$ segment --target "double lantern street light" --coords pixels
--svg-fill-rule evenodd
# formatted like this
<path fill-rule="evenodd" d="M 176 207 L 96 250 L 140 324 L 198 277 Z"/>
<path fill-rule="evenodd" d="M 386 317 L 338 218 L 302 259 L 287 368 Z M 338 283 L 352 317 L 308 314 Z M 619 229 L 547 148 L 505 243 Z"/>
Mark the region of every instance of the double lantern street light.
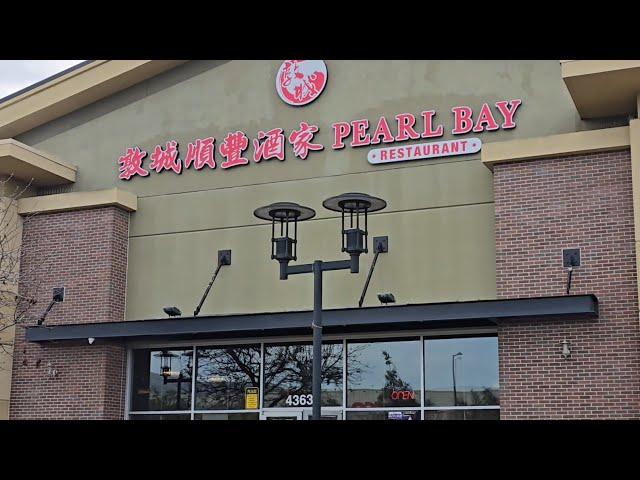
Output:
<path fill-rule="evenodd" d="M 314 273 L 314 305 L 312 326 L 313 332 L 312 397 L 312 418 L 318 421 L 321 417 L 321 358 L 322 336 L 322 272 L 332 270 L 348 270 L 352 273 L 359 273 L 359 258 L 362 253 L 368 253 L 368 214 L 384 209 L 387 205 L 384 200 L 363 193 L 346 193 L 326 199 L 322 205 L 330 211 L 341 212 L 342 220 L 341 236 L 342 240 L 342 251 L 350 255 L 350 260 L 332 261 L 315 260 L 312 264 L 289 265 L 289 262 L 297 260 L 297 236 L 298 222 L 311 219 L 316 215 L 315 210 L 290 202 L 279 202 L 256 209 L 253 214 L 260 219 L 271 221 L 272 228 L 271 239 L 271 257 L 280 263 L 280 280 L 286 280 L 290 274 Z M 365 294 L 378 254 L 388 251 L 387 237 L 375 237 L 374 242 L 375 257 L 365 285 Z"/>

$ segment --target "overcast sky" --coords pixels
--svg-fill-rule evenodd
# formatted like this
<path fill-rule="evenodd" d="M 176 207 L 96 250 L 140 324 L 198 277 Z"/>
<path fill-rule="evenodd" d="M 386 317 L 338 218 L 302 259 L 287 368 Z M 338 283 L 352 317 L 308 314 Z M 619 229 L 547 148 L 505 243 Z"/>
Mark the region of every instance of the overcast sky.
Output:
<path fill-rule="evenodd" d="M 79 63 L 84 60 L 0 60 L 0 99 L 30 85 Z"/>

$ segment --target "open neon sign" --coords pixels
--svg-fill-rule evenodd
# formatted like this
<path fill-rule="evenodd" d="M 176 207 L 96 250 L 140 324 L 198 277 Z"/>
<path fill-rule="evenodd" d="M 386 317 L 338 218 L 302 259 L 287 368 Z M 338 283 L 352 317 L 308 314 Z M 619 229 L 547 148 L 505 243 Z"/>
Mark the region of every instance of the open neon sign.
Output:
<path fill-rule="evenodd" d="M 415 400 L 415 392 L 413 391 L 393 391 L 390 395 L 391 400 L 397 401 L 398 400 Z"/>
<path fill-rule="evenodd" d="M 395 136 L 385 116 L 379 117 L 372 133 L 368 119 L 360 119 L 349 122 L 336 122 L 332 124 L 333 138 L 331 149 L 336 150 L 344 149 L 348 145 L 352 148 L 383 144 L 388 146 L 371 150 L 367 156 L 369 163 L 376 164 L 475 153 L 481 149 L 481 141 L 477 137 L 399 146 L 392 144 L 414 140 L 438 138 L 444 136 L 444 126 L 435 122 L 436 110 L 425 110 L 417 117 L 411 113 L 401 113 L 395 116 Z M 223 170 L 274 159 L 285 161 L 287 143 L 292 147 L 294 157 L 305 161 L 311 152 L 323 151 L 325 146 L 313 140 L 319 130 L 319 126 L 302 121 L 299 126 L 286 134 L 282 127 L 258 132 L 256 137 L 250 140 L 246 133 L 240 130 L 228 133 L 217 146 L 217 152 L 223 160 L 218 164 Z M 183 159 L 176 140 L 169 140 L 163 145 L 156 145 L 150 154 L 139 147 L 129 147 L 119 159 L 119 178 L 125 181 L 137 176 L 148 177 L 151 171 L 158 173 L 170 170 L 179 175 L 185 170 L 192 169 L 198 171 L 216 169 L 218 162 L 216 158 L 216 139 L 212 137 L 194 139 L 188 146 Z M 469 106 L 458 106 L 451 109 L 453 117 L 452 136 L 512 129 L 516 127 L 515 116 L 522 100 L 515 99 L 508 101 L 500 101 L 491 106 L 485 102 L 476 115 Z M 253 150 L 251 155 L 246 153 L 251 144 Z M 421 128 L 417 124 L 420 117 Z M 148 157 L 148 165 L 143 164 Z"/>

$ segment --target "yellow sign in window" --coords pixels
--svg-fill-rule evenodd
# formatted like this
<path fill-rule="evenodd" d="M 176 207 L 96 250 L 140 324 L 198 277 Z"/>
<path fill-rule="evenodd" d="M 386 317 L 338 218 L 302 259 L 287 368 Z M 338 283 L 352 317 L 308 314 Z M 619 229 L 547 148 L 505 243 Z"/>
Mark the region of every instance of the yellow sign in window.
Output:
<path fill-rule="evenodd" d="M 259 409 L 259 387 L 247 387 L 245 390 L 245 409 Z"/>

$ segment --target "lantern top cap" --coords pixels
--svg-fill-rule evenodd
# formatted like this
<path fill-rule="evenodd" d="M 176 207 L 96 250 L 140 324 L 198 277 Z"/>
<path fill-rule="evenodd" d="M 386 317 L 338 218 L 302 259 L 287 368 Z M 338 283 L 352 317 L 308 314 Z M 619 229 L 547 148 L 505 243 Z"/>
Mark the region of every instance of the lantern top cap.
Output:
<path fill-rule="evenodd" d="M 179 355 L 170 352 L 164 351 L 161 352 L 154 355 L 154 356 L 158 358 L 175 358 L 179 356 Z"/>
<path fill-rule="evenodd" d="M 348 212 L 358 211 L 375 212 L 386 208 L 387 204 L 385 200 L 362 193 L 344 193 L 344 194 L 332 197 L 327 199 L 323 202 L 323 206 L 330 210 L 340 212 L 344 210 Z"/>
<path fill-rule="evenodd" d="M 261 219 L 270 221 L 275 220 L 295 220 L 299 221 L 306 220 L 313 218 L 316 214 L 315 210 L 292 202 L 278 202 L 259 208 L 254 211 L 254 216 Z"/>

